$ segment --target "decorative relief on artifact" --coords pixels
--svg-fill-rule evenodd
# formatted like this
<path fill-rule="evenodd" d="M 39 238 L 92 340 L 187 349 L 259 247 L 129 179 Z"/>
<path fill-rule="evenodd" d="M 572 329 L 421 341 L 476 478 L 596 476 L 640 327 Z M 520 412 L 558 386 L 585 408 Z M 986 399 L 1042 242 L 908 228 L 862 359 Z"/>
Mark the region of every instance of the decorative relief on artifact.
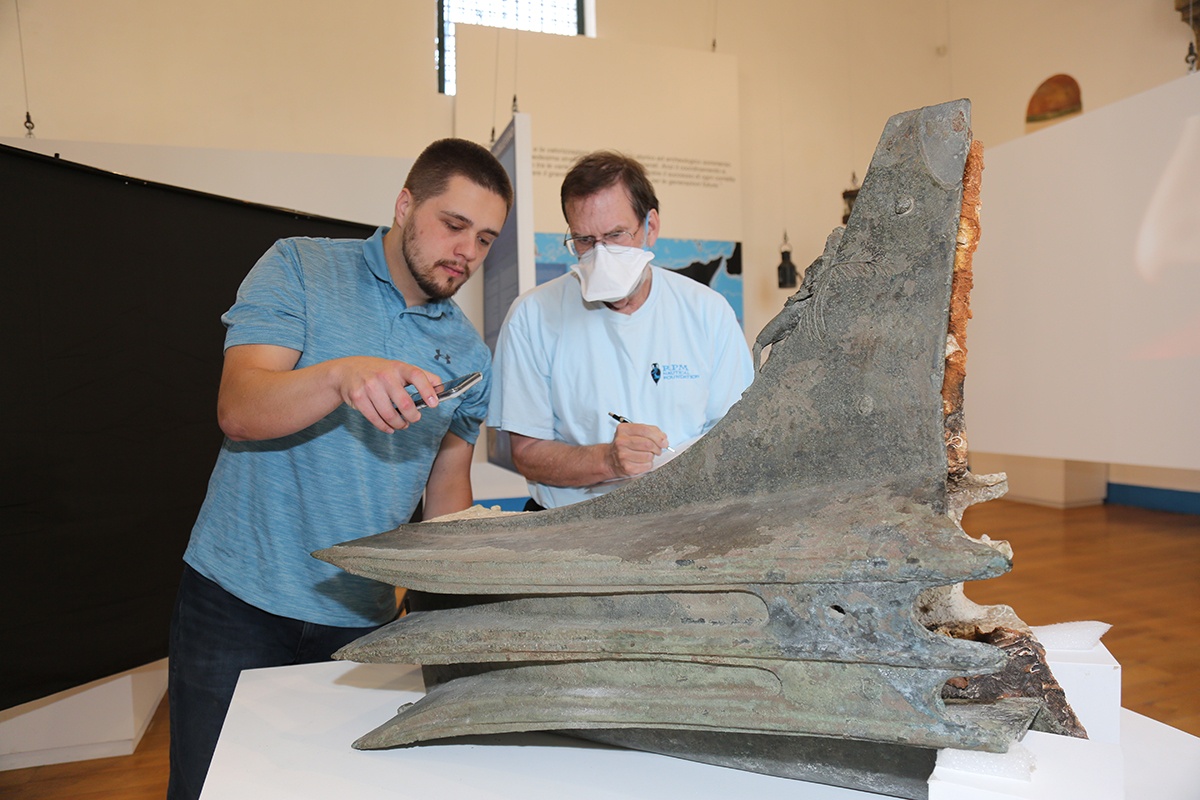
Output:
<path fill-rule="evenodd" d="M 971 258 L 977 238 L 981 147 L 972 145 L 968 100 L 898 114 L 887 123 L 846 228 L 835 230 L 795 294 L 755 341 L 756 381 L 711 433 L 659 469 L 599 499 L 545 512 L 427 522 L 345 543 L 315 554 L 351 572 L 409 588 L 415 611 L 338 652 L 341 659 L 425 664 L 428 693 L 355 743 L 360 748 L 392 747 L 465 734 L 554 729 L 686 758 L 908 797 L 923 797 L 933 749 L 947 747 L 1004 752 L 1040 714 L 1055 686 L 991 688 L 981 677 L 1002 673 L 1017 657 L 986 641 L 1000 629 L 1029 630 L 1007 607 L 977 607 L 962 594 L 962 582 L 995 577 L 1012 567 L 1007 543 L 973 539 L 960 528 L 962 509 L 1005 492 L 1004 476 L 974 476 L 967 467 L 962 403 Z M 954 637 L 956 625 L 984 635 Z"/>

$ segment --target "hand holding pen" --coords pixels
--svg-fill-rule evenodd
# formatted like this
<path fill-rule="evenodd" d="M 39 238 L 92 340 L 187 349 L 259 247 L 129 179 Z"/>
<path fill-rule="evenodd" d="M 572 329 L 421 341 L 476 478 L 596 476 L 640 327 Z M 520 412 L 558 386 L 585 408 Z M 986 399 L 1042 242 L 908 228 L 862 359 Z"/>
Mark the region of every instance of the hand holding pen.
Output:
<path fill-rule="evenodd" d="M 609 412 L 609 416 L 611 417 L 619 423 L 624 424 L 635 424 L 626 418 L 613 412 Z M 661 447 L 666 450 L 672 453 L 676 452 L 675 450 L 666 444 L 662 444 Z M 650 427 L 659 430 L 653 426 L 643 426 L 646 427 Z M 664 435 L 664 441 L 665 439 L 665 433 Z"/>
<path fill-rule="evenodd" d="M 649 472 L 653 467 L 655 457 L 661 454 L 664 449 L 670 450 L 666 435 L 656 426 L 634 423 L 613 412 L 608 415 L 619 423 L 609 450 L 609 463 L 615 477 L 629 477 Z"/>

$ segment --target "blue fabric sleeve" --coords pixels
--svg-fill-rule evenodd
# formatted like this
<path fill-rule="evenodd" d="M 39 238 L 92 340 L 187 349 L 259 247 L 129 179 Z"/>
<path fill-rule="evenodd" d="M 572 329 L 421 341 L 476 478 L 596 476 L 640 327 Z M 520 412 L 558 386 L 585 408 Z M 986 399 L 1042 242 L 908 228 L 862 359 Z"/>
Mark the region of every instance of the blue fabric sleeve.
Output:
<path fill-rule="evenodd" d="M 305 287 L 299 260 L 293 243 L 283 240 L 276 242 L 258 261 L 239 287 L 234 305 L 221 318 L 227 328 L 225 348 L 245 344 L 268 344 L 286 347 L 302 352 L 305 348 L 307 329 L 306 318 Z"/>
<path fill-rule="evenodd" d="M 490 426 L 529 437 L 546 440 L 555 440 L 555 417 L 552 400 L 550 376 L 545 370 L 553 361 L 552 355 L 547 352 L 547 338 L 553 335 L 553 327 L 545 323 L 537 312 L 543 307 L 539 304 L 518 299 L 501 330 L 495 357 L 495 384 L 492 391 L 488 422 Z"/>
<path fill-rule="evenodd" d="M 472 444 L 476 442 L 481 426 L 488 411 L 488 402 L 492 385 L 492 367 L 488 365 L 481 370 L 483 377 L 479 383 L 463 395 L 463 402 L 457 407 L 449 429 L 449 432 Z"/>

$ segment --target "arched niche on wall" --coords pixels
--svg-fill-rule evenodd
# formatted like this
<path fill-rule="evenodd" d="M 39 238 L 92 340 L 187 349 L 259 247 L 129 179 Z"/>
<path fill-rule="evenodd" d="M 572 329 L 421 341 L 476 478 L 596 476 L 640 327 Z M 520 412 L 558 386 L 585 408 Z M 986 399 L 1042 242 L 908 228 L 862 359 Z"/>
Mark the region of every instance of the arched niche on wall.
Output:
<path fill-rule="evenodd" d="M 1026 132 L 1029 133 L 1082 112 L 1081 90 L 1077 81 L 1071 76 L 1064 74 L 1058 74 L 1048 78 L 1040 84 L 1029 100 L 1026 112 Z"/>

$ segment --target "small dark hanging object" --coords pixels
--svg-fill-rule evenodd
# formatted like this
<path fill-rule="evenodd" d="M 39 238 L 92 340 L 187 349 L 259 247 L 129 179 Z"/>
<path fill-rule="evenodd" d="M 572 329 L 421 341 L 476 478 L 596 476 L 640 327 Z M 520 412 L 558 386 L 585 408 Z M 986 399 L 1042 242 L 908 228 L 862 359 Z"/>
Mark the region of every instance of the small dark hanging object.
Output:
<path fill-rule="evenodd" d="M 852 172 L 851 183 L 851 188 L 843 191 L 842 195 L 844 206 L 844 210 L 842 220 L 843 225 L 847 224 L 852 210 L 859 193 L 859 185 L 855 173 Z"/>
<path fill-rule="evenodd" d="M 14 0 L 14 7 L 16 14 L 17 32 L 21 61 L 21 71 L 26 109 L 25 122 L 26 134 L 26 138 L 34 138 L 33 131 L 35 127 L 28 110 L 29 104 L 28 82 L 27 81 L 21 21 L 20 16 L 20 5 L 18 0 Z"/>
<path fill-rule="evenodd" d="M 1189 25 L 1193 33 L 1193 41 L 1189 42 L 1187 54 L 1184 59 L 1188 66 L 1188 73 L 1194 73 L 1198 70 L 1196 41 L 1200 39 L 1200 27 L 1197 23 L 1195 12 L 1196 0 L 1176 0 L 1175 5 L 1176 10 L 1180 13 L 1182 21 Z"/>
<path fill-rule="evenodd" d="M 795 288 L 797 284 L 797 273 L 796 268 L 791 258 L 791 247 L 785 230 L 781 249 L 781 261 L 777 268 L 779 288 Z"/>

